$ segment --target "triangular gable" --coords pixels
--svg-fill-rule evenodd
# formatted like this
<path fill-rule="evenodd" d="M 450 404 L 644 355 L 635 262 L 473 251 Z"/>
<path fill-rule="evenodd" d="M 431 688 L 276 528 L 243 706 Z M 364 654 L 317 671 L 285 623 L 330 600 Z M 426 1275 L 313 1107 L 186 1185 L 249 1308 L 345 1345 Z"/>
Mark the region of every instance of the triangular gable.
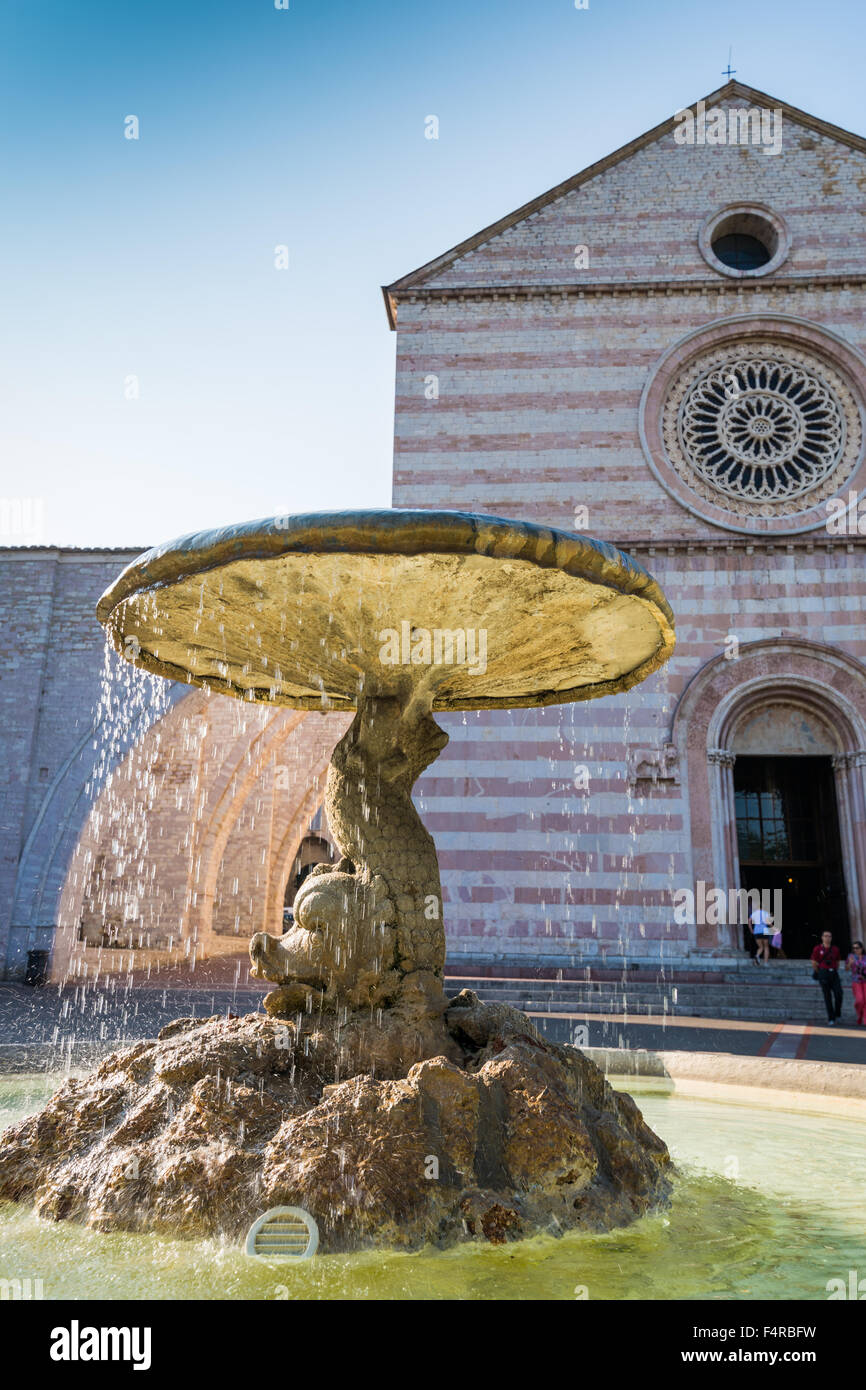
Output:
<path fill-rule="evenodd" d="M 549 190 L 420 267 L 382 289 L 391 327 L 396 327 L 396 294 L 421 287 L 464 256 L 476 250 L 516 225 L 578 189 L 586 183 L 631 157 L 645 147 L 667 136 L 678 126 L 675 114 L 620 148 Z M 735 99 L 753 107 L 779 109 L 786 120 L 866 154 L 866 139 L 818 118 L 754 88 L 733 80 L 701 99 L 707 109 L 718 103 Z M 696 103 L 684 109 L 696 109 Z"/>

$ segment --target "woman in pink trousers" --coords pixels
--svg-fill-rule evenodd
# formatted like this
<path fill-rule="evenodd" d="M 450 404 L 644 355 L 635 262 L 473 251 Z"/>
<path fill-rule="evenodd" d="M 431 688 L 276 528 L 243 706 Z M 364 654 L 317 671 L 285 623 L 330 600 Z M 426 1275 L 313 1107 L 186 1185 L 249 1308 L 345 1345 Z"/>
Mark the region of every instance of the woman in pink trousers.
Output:
<path fill-rule="evenodd" d="M 846 961 L 846 968 L 852 976 L 852 986 L 857 1023 L 866 1027 L 866 956 L 862 942 L 856 940 L 852 945 L 852 951 Z"/>

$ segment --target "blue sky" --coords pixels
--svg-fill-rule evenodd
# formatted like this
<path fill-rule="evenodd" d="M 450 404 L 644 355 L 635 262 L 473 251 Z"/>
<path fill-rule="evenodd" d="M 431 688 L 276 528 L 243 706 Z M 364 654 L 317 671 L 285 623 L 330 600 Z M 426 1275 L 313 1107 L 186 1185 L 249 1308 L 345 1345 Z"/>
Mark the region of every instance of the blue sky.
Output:
<path fill-rule="evenodd" d="M 147 545 L 190 531 L 277 512 L 390 505 L 394 336 L 388 331 L 380 288 L 722 84 L 730 44 L 739 79 L 850 129 L 866 132 L 866 95 L 861 72 L 865 21 L 851 1 L 701 4 L 597 0 L 577 11 L 572 0 L 291 0 L 287 12 L 268 0 L 139 0 L 139 4 L 5 0 L 0 7 L 0 274 L 0 498 L 32 498 L 42 504 L 44 542 L 73 545 Z M 276 245 L 289 247 L 289 269 L 274 268 Z M 124 139 L 124 118 L 140 121 L 139 140 Z M 429 114 L 439 116 L 439 140 L 424 139 Z"/>

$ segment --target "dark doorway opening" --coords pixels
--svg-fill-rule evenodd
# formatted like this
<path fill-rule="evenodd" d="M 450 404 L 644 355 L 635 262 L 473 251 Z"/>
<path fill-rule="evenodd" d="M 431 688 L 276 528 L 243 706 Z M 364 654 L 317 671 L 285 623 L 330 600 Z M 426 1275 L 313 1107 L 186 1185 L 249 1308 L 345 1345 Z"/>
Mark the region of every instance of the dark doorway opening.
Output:
<path fill-rule="evenodd" d="M 284 897 L 283 916 L 283 933 L 294 924 L 293 907 L 295 897 L 300 887 L 316 866 L 332 862 L 332 853 L 330 843 L 322 836 L 310 833 L 304 838 L 298 850 L 288 878 Z"/>
<path fill-rule="evenodd" d="M 834 777 L 829 756 L 766 757 L 738 756 L 734 768 L 735 807 L 740 867 L 740 886 L 748 890 L 781 891 L 783 950 L 788 958 L 807 958 L 825 930 L 830 930 L 844 957 L 850 944 Z M 751 934 L 746 926 L 743 935 L 744 944 L 752 947 Z"/>

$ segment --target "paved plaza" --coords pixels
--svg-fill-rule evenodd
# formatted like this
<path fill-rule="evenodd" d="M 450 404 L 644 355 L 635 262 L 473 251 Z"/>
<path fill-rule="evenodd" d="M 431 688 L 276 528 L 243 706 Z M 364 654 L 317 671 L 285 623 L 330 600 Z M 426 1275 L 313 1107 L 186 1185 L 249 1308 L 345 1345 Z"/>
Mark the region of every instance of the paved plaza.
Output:
<path fill-rule="evenodd" d="M 96 987 L 30 988 L 11 982 L 0 983 L 0 1064 L 17 1069 L 30 1062 L 37 1068 L 82 1060 L 121 1041 L 153 1037 L 165 1024 L 181 1016 L 206 1017 L 216 1014 L 243 1014 L 260 1009 L 267 986 L 250 983 L 183 988 L 175 982 L 156 989 L 137 984 L 129 990 L 116 983 Z M 624 1012 L 526 1010 L 537 1027 L 553 1041 L 583 1046 L 721 1053 L 749 1056 L 860 1064 L 866 1062 L 866 1029 L 855 1026 L 849 995 L 841 1023 L 832 1029 L 820 1022 L 804 1023 L 650 1014 L 638 1016 Z M 496 998 L 488 980 L 480 976 L 473 980 L 462 975 L 445 979 L 452 989 L 472 985 L 481 997 Z"/>

